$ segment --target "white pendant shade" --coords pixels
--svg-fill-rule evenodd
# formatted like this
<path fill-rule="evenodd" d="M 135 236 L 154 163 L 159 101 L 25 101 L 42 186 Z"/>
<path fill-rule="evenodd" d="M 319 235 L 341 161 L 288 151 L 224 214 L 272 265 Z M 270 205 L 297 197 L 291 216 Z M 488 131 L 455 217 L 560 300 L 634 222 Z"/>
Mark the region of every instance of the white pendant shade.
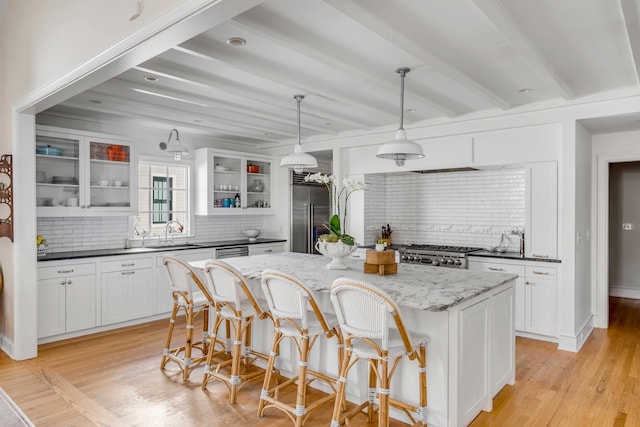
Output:
<path fill-rule="evenodd" d="M 404 166 L 405 160 L 410 159 L 417 159 L 425 157 L 422 147 L 415 142 L 407 139 L 405 129 L 398 129 L 393 140 L 383 144 L 379 149 L 376 155 L 377 157 L 387 159 L 393 159 L 398 166 Z"/>
<path fill-rule="evenodd" d="M 179 161 L 183 158 L 181 157 L 189 154 L 189 149 L 181 144 L 179 136 L 177 129 L 171 129 L 169 137 L 167 143 L 161 142 L 160 144 L 160 148 L 174 154 L 174 160 Z M 176 136 L 172 143 L 172 138 L 174 131 Z"/>
<path fill-rule="evenodd" d="M 292 168 L 297 173 L 302 173 L 305 168 L 317 168 L 317 160 L 312 156 L 304 152 L 301 143 L 300 118 L 300 106 L 301 100 L 305 97 L 302 95 L 295 95 L 294 97 L 297 101 L 297 113 L 298 135 L 298 142 L 295 147 L 293 153 L 289 154 L 282 158 L 280 165 L 282 167 Z"/>
<path fill-rule="evenodd" d="M 425 157 L 422 147 L 417 143 L 407 139 L 403 125 L 404 101 L 404 80 L 405 76 L 411 69 L 404 67 L 396 70 L 401 77 L 400 119 L 400 127 L 396 132 L 393 140 L 382 145 L 377 152 L 376 157 L 386 159 L 394 159 L 397 166 L 404 166 L 407 159 L 417 159 Z"/>
<path fill-rule="evenodd" d="M 302 173 L 304 168 L 317 168 L 317 160 L 312 156 L 304 152 L 301 145 L 297 144 L 294 149 L 294 152 L 282 158 L 280 166 L 284 167 L 293 168 L 296 173 Z"/>

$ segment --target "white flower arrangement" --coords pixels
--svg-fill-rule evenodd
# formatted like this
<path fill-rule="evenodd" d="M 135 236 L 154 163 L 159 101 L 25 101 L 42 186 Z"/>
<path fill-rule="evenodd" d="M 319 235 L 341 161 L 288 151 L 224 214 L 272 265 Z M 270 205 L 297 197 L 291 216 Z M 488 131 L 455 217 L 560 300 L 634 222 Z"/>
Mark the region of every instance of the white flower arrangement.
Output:
<path fill-rule="evenodd" d="M 325 185 L 329 193 L 330 199 L 330 213 L 332 214 L 329 223 L 324 225 L 330 232 L 329 238 L 324 241 L 341 241 L 345 244 L 352 246 L 355 242 L 353 237 L 346 233 L 346 225 L 348 201 L 353 192 L 367 189 L 366 184 L 359 180 L 344 178 L 342 188 L 338 189 L 335 180 L 335 176 L 319 172 L 307 175 L 304 179 L 305 182 L 313 182 Z"/>

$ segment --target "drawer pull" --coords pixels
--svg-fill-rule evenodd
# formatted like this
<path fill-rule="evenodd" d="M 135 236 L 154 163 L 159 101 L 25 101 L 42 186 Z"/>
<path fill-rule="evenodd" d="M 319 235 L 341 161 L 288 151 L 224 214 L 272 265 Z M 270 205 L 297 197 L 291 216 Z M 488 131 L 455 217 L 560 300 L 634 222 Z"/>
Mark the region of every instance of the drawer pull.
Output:
<path fill-rule="evenodd" d="M 128 263 L 124 264 L 121 264 L 122 267 L 130 267 L 135 266 L 135 263 Z"/>
<path fill-rule="evenodd" d="M 535 271 L 534 269 L 533 273 L 535 274 L 542 275 L 549 275 L 549 272 L 545 272 Z"/>
<path fill-rule="evenodd" d="M 359 255 L 354 254 L 350 256 L 353 258 L 360 258 L 362 257 L 358 254 Z"/>
<path fill-rule="evenodd" d="M 271 249 L 267 249 L 263 251 L 266 253 L 270 253 L 274 251 Z"/>
<path fill-rule="evenodd" d="M 548 255 L 544 255 L 532 254 L 533 257 L 538 258 L 549 258 L 549 256 Z"/>
<path fill-rule="evenodd" d="M 131 275 L 135 274 L 135 271 L 125 271 L 127 272 L 122 272 L 121 275 Z"/>
<path fill-rule="evenodd" d="M 489 270 L 494 271 L 505 271 L 502 268 L 488 267 Z"/>
<path fill-rule="evenodd" d="M 74 271 L 74 269 L 70 269 L 68 270 L 58 270 L 58 274 L 62 274 L 75 272 Z"/>

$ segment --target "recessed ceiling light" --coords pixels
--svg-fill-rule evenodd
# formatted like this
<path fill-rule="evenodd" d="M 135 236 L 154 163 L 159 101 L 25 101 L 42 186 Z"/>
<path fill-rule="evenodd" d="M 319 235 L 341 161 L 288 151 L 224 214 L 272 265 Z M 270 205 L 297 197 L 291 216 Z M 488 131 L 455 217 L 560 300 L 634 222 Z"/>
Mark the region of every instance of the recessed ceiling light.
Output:
<path fill-rule="evenodd" d="M 103 102 L 99 100 L 90 99 L 92 100 L 89 100 L 90 103 L 96 104 L 100 104 Z"/>
<path fill-rule="evenodd" d="M 520 93 L 528 93 L 533 91 L 533 89 L 529 88 L 524 88 L 517 91 Z"/>
<path fill-rule="evenodd" d="M 226 43 L 232 46 L 238 47 L 246 45 L 247 41 L 243 38 L 239 37 L 232 37 L 228 39 L 227 38 Z"/>
<path fill-rule="evenodd" d="M 159 78 L 154 76 L 144 76 L 143 79 L 150 82 L 155 82 L 159 81 Z"/>

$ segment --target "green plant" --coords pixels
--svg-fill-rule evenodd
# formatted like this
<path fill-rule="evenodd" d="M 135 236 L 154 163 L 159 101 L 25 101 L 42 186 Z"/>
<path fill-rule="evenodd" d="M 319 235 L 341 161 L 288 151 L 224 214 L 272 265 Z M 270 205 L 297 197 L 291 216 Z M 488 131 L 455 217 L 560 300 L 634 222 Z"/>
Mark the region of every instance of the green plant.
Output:
<path fill-rule="evenodd" d="M 346 226 L 348 203 L 349 198 L 353 192 L 361 190 L 366 190 L 366 184 L 360 181 L 352 179 L 344 179 L 342 188 L 338 189 L 334 175 L 324 174 L 319 172 L 314 174 L 310 174 L 305 177 L 305 182 L 314 182 L 322 184 L 327 188 L 330 197 L 330 211 L 332 215 L 328 223 L 323 224 L 331 234 L 327 235 L 321 236 L 321 241 L 331 242 L 335 239 L 342 242 L 347 245 L 351 246 L 355 244 L 354 237 L 346 233 Z M 331 238 L 323 236 L 336 236 Z"/>

